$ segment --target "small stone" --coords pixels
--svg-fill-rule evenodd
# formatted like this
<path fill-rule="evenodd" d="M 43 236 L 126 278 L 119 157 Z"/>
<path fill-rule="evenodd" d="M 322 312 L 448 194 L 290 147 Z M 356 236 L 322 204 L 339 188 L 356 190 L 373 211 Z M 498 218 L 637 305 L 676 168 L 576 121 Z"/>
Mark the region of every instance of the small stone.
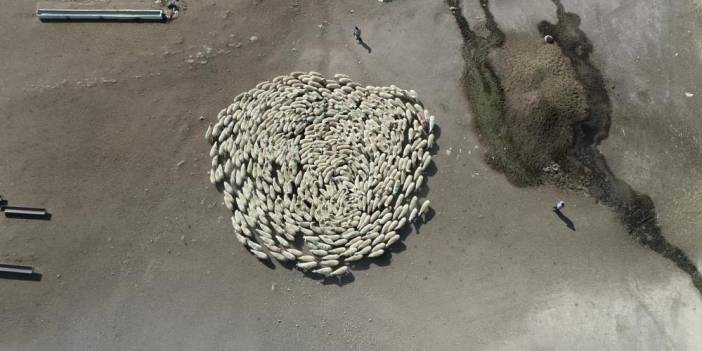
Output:
<path fill-rule="evenodd" d="M 549 35 L 546 35 L 544 38 L 544 42 L 548 44 L 550 44 L 554 43 L 555 40 L 554 40 L 553 36 Z"/>
<path fill-rule="evenodd" d="M 257 36 L 252 36 L 248 39 L 252 42 L 253 42 L 257 41 L 259 38 Z"/>
<path fill-rule="evenodd" d="M 181 160 L 181 161 L 177 163 L 177 167 L 178 167 L 182 166 L 185 162 L 185 160 Z"/>
<path fill-rule="evenodd" d="M 694 94 L 689 92 L 685 92 L 685 96 L 689 98 L 693 97 L 694 95 Z"/>
<path fill-rule="evenodd" d="M 353 11 L 355 10 L 351 9 L 350 8 L 349 13 L 353 14 L 355 12 Z"/>
<path fill-rule="evenodd" d="M 62 275 L 60 273 L 55 276 L 57 277 L 55 278 L 60 279 Z"/>

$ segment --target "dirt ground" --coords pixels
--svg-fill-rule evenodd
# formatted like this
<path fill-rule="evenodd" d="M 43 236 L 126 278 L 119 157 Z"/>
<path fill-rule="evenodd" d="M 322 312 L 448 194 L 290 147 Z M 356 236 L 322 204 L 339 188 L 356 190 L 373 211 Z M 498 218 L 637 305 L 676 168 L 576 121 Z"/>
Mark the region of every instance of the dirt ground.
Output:
<path fill-rule="evenodd" d="M 702 346 L 702 296 L 674 264 L 632 241 L 612 211 L 586 196 L 549 187 L 518 189 L 485 164 L 459 78 L 463 68 L 461 33 L 443 1 L 303 0 L 187 1 L 187 10 L 169 24 L 40 23 L 34 16 L 35 2 L 0 0 L 0 151 L 0 194 L 12 204 L 48 208 L 53 216 L 48 222 L 0 218 L 0 262 L 30 265 L 43 275 L 41 281 L 0 280 L 0 350 L 699 350 Z M 435 217 L 406 239 L 400 251 L 354 272 L 353 281 L 345 285 L 325 284 L 281 267 L 269 269 L 243 250 L 231 233 L 228 211 L 207 176 L 209 148 L 203 137 L 207 124 L 236 94 L 272 77 L 297 70 L 314 70 L 324 74 L 345 73 L 365 85 L 394 85 L 416 90 L 428 108 L 436 114 L 441 133 L 436 163 L 439 172 L 427 181 Z M 568 11 L 578 13 L 595 49 L 592 57 L 610 82 L 613 111 L 611 133 L 601 147 L 616 175 L 655 200 L 665 236 L 702 266 L 702 88 L 698 79 L 702 64 L 701 9 L 693 2 L 602 0 L 582 2 L 562 1 Z M 554 21 L 555 7 L 548 1 L 504 0 L 490 5 L 502 29 L 538 35 L 535 25 L 542 20 Z M 577 230 L 571 231 L 550 210 L 561 198 Z M 351 35 L 354 24 L 360 27 L 372 53 L 357 45 Z M 466 18 L 480 21 L 477 1 L 465 3 Z"/>

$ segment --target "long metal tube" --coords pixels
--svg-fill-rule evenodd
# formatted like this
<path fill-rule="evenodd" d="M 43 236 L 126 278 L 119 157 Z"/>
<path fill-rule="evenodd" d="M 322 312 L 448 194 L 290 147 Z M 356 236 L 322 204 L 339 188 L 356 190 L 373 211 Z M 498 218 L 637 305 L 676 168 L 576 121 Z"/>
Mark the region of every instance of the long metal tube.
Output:
<path fill-rule="evenodd" d="M 30 275 L 34 273 L 32 267 L 24 266 L 10 265 L 4 264 L 0 264 L 0 272 L 6 273 L 21 274 L 25 274 Z"/>
<path fill-rule="evenodd" d="M 42 217 L 47 215 L 47 211 L 45 209 L 35 208 L 13 207 L 7 206 L 3 206 L 2 211 L 7 215 L 29 216 L 38 217 Z"/>
<path fill-rule="evenodd" d="M 166 16 L 162 10 L 138 10 L 126 9 L 122 10 L 102 9 L 38 9 L 36 13 L 37 17 L 42 21 L 148 21 L 152 22 L 156 21 L 160 22 L 166 20 Z"/>

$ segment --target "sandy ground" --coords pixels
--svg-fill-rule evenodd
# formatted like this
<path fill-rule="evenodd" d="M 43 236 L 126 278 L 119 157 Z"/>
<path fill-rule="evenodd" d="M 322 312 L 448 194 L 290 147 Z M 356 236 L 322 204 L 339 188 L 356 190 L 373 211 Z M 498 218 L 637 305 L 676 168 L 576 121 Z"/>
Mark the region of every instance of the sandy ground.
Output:
<path fill-rule="evenodd" d="M 49 222 L 0 218 L 0 262 L 32 265 L 44 275 L 41 281 L 0 280 L 0 350 L 552 350 L 699 350 L 702 346 L 702 298 L 685 275 L 670 262 L 632 242 L 611 211 L 585 196 L 548 187 L 519 190 L 484 164 L 467 102 L 460 91 L 461 40 L 454 20 L 441 1 L 397 0 L 388 4 L 375 1 L 190 1 L 183 16 L 170 24 L 39 23 L 33 16 L 33 2 L 3 0 L 0 15 L 0 193 L 13 204 L 47 207 L 54 215 Z M 395 85 L 416 90 L 438 119 L 441 128 L 438 173 L 428 180 L 435 217 L 406 239 L 402 251 L 354 272 L 354 280 L 346 285 L 324 284 L 283 268 L 269 269 L 243 250 L 234 239 L 220 194 L 208 183 L 208 147 L 203 137 L 208 121 L 237 94 L 263 80 L 295 70 L 315 70 L 325 74 L 342 72 L 367 85 Z M 696 78 L 702 64 L 699 12 L 688 11 L 694 3 L 599 0 L 590 2 L 563 1 L 568 10 L 578 13 L 595 48 L 594 56 L 611 83 L 614 110 L 612 132 L 602 147 L 615 173 L 655 199 L 665 234 L 702 265 L 701 210 L 702 90 Z M 554 6 L 544 0 L 527 3 L 511 0 L 490 5 L 503 30 L 536 32 L 534 23 L 555 17 Z M 564 199 L 577 230 L 572 232 L 549 211 L 556 199 Z M 372 54 L 354 43 L 351 28 L 361 27 Z M 482 12 L 467 4 L 464 10 L 469 19 L 479 19 Z"/>

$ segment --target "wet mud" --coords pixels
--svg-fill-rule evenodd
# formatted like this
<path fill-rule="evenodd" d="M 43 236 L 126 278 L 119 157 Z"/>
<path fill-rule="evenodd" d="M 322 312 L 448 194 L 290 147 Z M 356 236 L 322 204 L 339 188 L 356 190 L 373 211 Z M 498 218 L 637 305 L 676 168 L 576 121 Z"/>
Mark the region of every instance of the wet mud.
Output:
<path fill-rule="evenodd" d="M 551 34 L 562 56 L 568 63 L 566 70 L 554 70 L 548 66 L 560 66 L 561 62 L 543 49 L 531 52 L 528 48 L 515 48 L 520 54 L 527 53 L 522 61 L 543 62 L 545 66 L 528 65 L 512 62 L 503 66 L 496 60 L 504 60 L 510 53 L 509 38 L 501 31 L 489 9 L 488 0 L 479 0 L 485 16 L 487 34 L 479 36 L 462 13 L 460 0 L 446 0 L 447 4 L 457 23 L 464 41 L 463 52 L 465 66 L 462 78 L 464 90 L 475 116 L 475 128 L 486 147 L 486 161 L 517 186 L 550 184 L 588 192 L 598 200 L 614 210 L 632 237 L 638 242 L 673 262 L 690 277 L 694 286 L 702 295 L 702 274 L 684 252 L 666 239 L 658 223 L 654 203 L 650 196 L 637 191 L 613 174 L 598 146 L 608 135 L 611 122 L 611 102 L 602 73 L 589 59 L 594 48 L 587 36 L 580 28 L 580 16 L 567 12 L 559 0 L 553 0 L 557 14 L 557 23 L 541 22 L 536 29 L 543 36 Z M 557 89 L 569 85 L 572 78 L 579 85 L 574 89 Z M 502 56 L 491 53 L 504 51 Z M 523 82 L 534 85 L 525 88 Z M 533 45 L 549 45 L 542 42 Z"/>

